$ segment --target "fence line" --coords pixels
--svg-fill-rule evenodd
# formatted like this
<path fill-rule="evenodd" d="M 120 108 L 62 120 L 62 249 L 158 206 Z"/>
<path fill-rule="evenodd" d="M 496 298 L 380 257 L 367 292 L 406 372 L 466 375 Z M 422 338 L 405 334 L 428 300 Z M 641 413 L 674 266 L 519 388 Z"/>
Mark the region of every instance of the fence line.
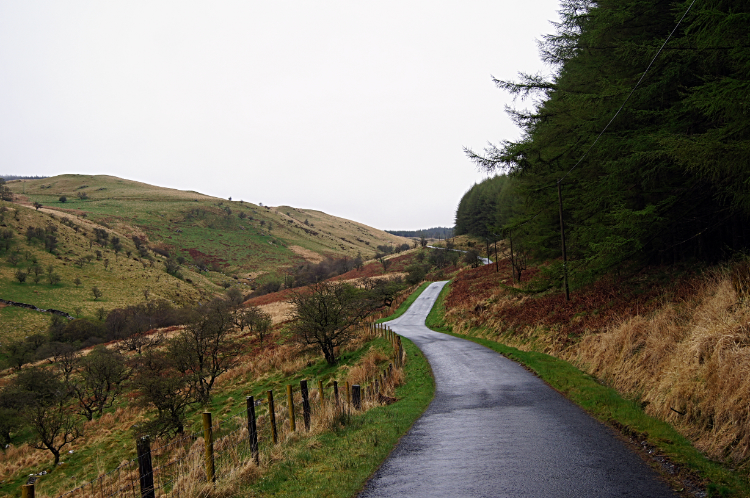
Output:
<path fill-rule="evenodd" d="M 110 498 L 115 497 L 150 498 L 190 496 L 191 487 L 229 478 L 251 460 L 256 467 L 261 465 L 261 449 L 267 452 L 282 442 L 281 432 L 288 438 L 296 432 L 296 418 L 300 415 L 296 407 L 300 405 L 306 433 L 311 430 L 311 419 L 316 418 L 322 423 L 340 415 L 349 415 L 385 401 L 386 390 L 396 371 L 402 368 L 404 361 L 404 351 L 400 337 L 386 325 L 369 321 L 361 324 L 361 330 L 370 337 L 382 337 L 388 340 L 393 349 L 390 363 L 384 370 L 360 385 L 345 384 L 345 394 L 340 396 L 338 382 L 334 380 L 327 386 L 332 392 L 328 395 L 321 379 L 313 393 L 318 400 L 311 400 L 306 380 L 302 380 L 298 389 L 287 385 L 286 407 L 282 402 L 283 396 L 273 403 L 273 392 L 268 390 L 268 402 L 264 404 L 251 396 L 247 397 L 243 406 L 223 420 L 212 421 L 212 415 L 206 411 L 203 415 L 203 435 L 187 432 L 164 444 L 152 445 L 148 436 L 136 440 L 136 457 L 103 474 L 55 498 Z M 23 497 L 33 497 L 35 485 L 31 480 L 22 487 Z M 406 297 L 394 300 L 397 309 Z M 265 409 L 260 414 L 256 413 L 257 406 Z"/>

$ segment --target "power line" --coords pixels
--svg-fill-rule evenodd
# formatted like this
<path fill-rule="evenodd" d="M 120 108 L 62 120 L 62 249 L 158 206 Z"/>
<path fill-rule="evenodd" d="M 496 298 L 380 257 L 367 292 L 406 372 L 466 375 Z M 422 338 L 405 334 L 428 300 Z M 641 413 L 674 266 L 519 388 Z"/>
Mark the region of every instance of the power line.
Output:
<path fill-rule="evenodd" d="M 561 178 L 557 181 L 560 183 L 579 165 L 599 140 L 619 114 L 642 82 L 656 60 L 675 33 L 690 10 L 696 1 L 697 0 L 693 0 L 681 17 L 677 24 L 662 45 L 656 54 L 652 59 L 648 66 L 623 103 L 594 141 L 584 153 L 577 163 Z"/>

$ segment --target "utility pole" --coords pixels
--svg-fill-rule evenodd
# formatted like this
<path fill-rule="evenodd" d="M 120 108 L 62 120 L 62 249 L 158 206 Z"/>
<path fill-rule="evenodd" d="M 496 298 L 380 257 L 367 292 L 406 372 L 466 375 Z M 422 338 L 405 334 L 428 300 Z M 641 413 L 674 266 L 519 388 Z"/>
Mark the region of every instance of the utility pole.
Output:
<path fill-rule="evenodd" d="M 567 260 L 566 245 L 563 215 L 563 208 L 561 190 L 561 184 L 562 178 L 557 183 L 558 190 L 559 210 L 561 241 L 563 260 L 563 270 L 564 288 L 566 301 L 570 300 L 568 283 Z"/>
<path fill-rule="evenodd" d="M 497 251 L 497 239 L 498 235 L 497 234 L 493 234 L 495 238 L 494 246 L 495 258 L 496 273 L 499 272 L 498 254 Z"/>
<path fill-rule="evenodd" d="M 512 277 L 513 282 L 515 285 L 516 281 L 515 261 L 513 247 L 512 230 L 509 234 L 510 246 L 511 267 Z"/>

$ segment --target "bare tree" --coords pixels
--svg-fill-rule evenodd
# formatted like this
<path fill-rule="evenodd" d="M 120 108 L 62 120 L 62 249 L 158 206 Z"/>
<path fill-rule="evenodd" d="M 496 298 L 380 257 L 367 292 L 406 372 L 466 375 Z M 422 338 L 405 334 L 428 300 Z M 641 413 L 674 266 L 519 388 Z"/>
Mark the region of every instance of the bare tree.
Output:
<path fill-rule="evenodd" d="M 363 265 L 363 259 L 361 255 L 361 252 L 358 251 L 357 255 L 353 260 L 353 266 L 359 271 L 362 269 Z"/>
<path fill-rule="evenodd" d="M 7 258 L 8 262 L 13 266 L 16 266 L 21 260 L 20 254 L 16 253 L 18 252 L 12 252 Z"/>
<path fill-rule="evenodd" d="M 12 433 L 19 431 L 25 424 L 25 420 L 23 412 L 24 407 L 31 401 L 31 393 L 26 393 L 12 386 L 0 390 L 0 444 L 5 447 L 12 442 Z"/>
<path fill-rule="evenodd" d="M 234 323 L 242 332 L 246 326 L 249 328 L 251 333 L 257 333 L 262 347 L 264 335 L 270 330 L 272 324 L 271 315 L 256 306 L 249 306 L 245 308 L 237 308 L 233 313 Z"/>
<path fill-rule="evenodd" d="M 17 341 L 9 342 L 4 348 L 7 356 L 6 361 L 14 370 L 22 370 L 23 365 L 31 361 L 34 355 L 34 350 L 29 342 L 21 340 Z"/>
<path fill-rule="evenodd" d="M 210 402 L 211 392 L 217 378 L 234 366 L 236 358 L 241 352 L 240 345 L 230 337 L 234 322 L 229 303 L 221 299 L 217 299 L 196 310 L 191 320 L 179 335 L 169 341 L 167 349 L 175 368 L 181 373 L 187 375 L 199 402 L 206 403 Z"/>
<path fill-rule="evenodd" d="M 510 259 L 512 270 L 514 283 L 519 282 L 520 284 L 522 272 L 527 269 L 528 257 L 528 252 L 525 248 L 521 240 L 517 237 L 514 245 L 514 240 L 512 234 L 509 236 L 510 242 Z"/>
<path fill-rule="evenodd" d="M 467 251 L 464 255 L 463 261 L 469 265 L 473 268 L 477 268 L 481 264 L 481 260 L 478 251 L 472 248 Z"/>
<path fill-rule="evenodd" d="M 129 377 L 130 371 L 125 364 L 125 358 L 119 353 L 102 346 L 96 348 L 89 354 L 80 358 L 78 362 L 80 368 L 79 375 L 70 385 L 73 392 L 79 403 L 82 413 L 88 420 L 92 420 L 95 413 L 101 416 L 104 409 L 111 406 L 119 395 L 124 381 Z"/>
<path fill-rule="evenodd" d="M 38 449 L 46 449 L 53 454 L 55 467 L 59 462 L 61 451 L 63 447 L 82 436 L 82 429 L 74 412 L 68 404 L 69 396 L 68 391 L 64 383 L 50 370 L 38 368 L 33 368 L 19 374 L 14 383 L 16 387 L 25 392 L 32 394 L 31 400 L 24 410 L 26 420 L 35 435 L 34 447 Z"/>
<path fill-rule="evenodd" d="M 381 264 L 383 268 L 383 273 L 387 273 L 387 268 L 391 265 L 391 261 L 383 254 L 377 256 L 377 259 Z"/>
<path fill-rule="evenodd" d="M 343 283 L 321 282 L 311 286 L 305 291 L 294 293 L 289 300 L 293 308 L 292 314 L 293 322 L 292 329 L 296 336 L 302 343 L 319 347 L 329 365 L 336 364 L 336 348 L 344 345 L 351 340 L 355 333 L 357 325 L 378 306 L 370 291 Z"/>
<path fill-rule="evenodd" d="M 173 366 L 171 359 L 164 352 L 147 351 L 141 358 L 138 366 L 134 384 L 140 395 L 138 403 L 145 406 L 153 406 L 158 411 L 155 419 L 140 428 L 140 432 L 160 436 L 176 433 L 180 435 L 183 431 L 186 419 L 186 410 L 195 401 L 194 392 L 189 382 L 188 376 L 177 371 Z"/>
<path fill-rule="evenodd" d="M 39 359 L 46 359 L 55 365 L 58 371 L 62 376 L 63 382 L 68 383 L 71 375 L 75 368 L 77 360 L 79 355 L 74 346 L 63 342 L 54 341 L 46 344 L 37 350 L 36 357 Z"/>

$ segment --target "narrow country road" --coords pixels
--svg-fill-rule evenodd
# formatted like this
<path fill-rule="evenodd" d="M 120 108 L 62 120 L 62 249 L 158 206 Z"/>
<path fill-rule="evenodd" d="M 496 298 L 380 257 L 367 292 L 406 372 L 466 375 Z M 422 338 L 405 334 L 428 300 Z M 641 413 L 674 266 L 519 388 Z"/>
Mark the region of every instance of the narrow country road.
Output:
<path fill-rule="evenodd" d="M 478 344 L 431 331 L 424 326 L 424 320 L 446 282 L 432 283 L 402 317 L 389 323 L 394 331 L 412 340 L 425 354 L 433 370 L 436 382 L 436 396 L 428 408 L 365 487 L 359 497 L 577 497 L 672 497 L 676 496 L 640 458 L 626 448 L 612 432 L 516 363 Z"/>

